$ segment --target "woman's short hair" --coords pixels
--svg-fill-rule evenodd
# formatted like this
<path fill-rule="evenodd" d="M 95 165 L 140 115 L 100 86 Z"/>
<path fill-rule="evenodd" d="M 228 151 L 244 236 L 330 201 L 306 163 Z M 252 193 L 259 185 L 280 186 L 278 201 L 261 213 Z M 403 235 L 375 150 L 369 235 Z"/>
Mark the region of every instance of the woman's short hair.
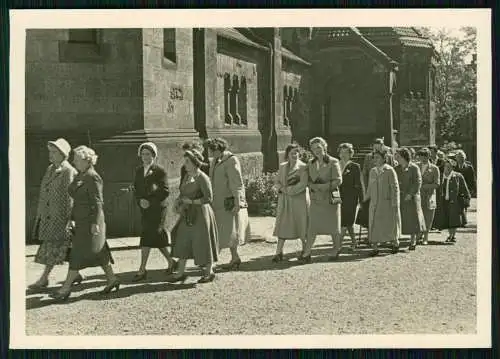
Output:
<path fill-rule="evenodd" d="M 288 145 L 287 146 L 285 150 L 285 160 L 288 160 L 288 157 L 291 151 L 297 149 L 300 153 L 302 149 L 300 145 L 299 144 L 294 142 Z"/>
<path fill-rule="evenodd" d="M 396 150 L 396 153 L 404 159 L 407 161 L 405 162 L 410 162 L 411 158 L 412 158 L 411 154 L 410 149 L 404 147 Z"/>
<path fill-rule="evenodd" d="M 342 149 L 348 150 L 349 153 L 351 157 L 354 155 L 354 148 L 352 144 L 350 143 L 341 143 L 338 148 L 338 151 L 339 155 Z"/>
<path fill-rule="evenodd" d="M 459 155 L 459 154 L 463 157 L 464 161 L 466 159 L 466 155 L 464 151 L 460 149 L 459 149 L 455 151 L 455 155 Z"/>
<path fill-rule="evenodd" d="M 311 147 L 315 144 L 319 144 L 325 151 L 326 152 L 328 148 L 328 144 L 327 144 L 326 140 L 321 137 L 313 137 L 309 142 L 309 146 Z"/>
<path fill-rule="evenodd" d="M 429 158 L 431 154 L 430 150 L 427 148 L 423 148 L 419 150 L 417 154 L 420 157 Z"/>
<path fill-rule="evenodd" d="M 80 157 L 84 160 L 88 161 L 92 166 L 96 164 L 97 162 L 98 156 L 93 149 L 90 148 L 86 146 L 82 145 L 74 149 L 74 153 Z"/>
<path fill-rule="evenodd" d="M 190 149 L 192 150 L 186 150 L 184 153 L 184 157 L 188 158 L 191 162 L 192 164 L 198 168 L 200 168 L 203 164 L 203 156 L 199 151 L 195 149 Z"/>
<path fill-rule="evenodd" d="M 375 140 L 374 138 L 373 144 L 376 145 L 384 145 L 384 139 L 382 138 L 376 138 Z"/>
<path fill-rule="evenodd" d="M 378 155 L 383 158 L 384 164 L 387 160 L 388 152 L 386 148 L 381 148 L 383 149 L 373 151 L 372 154 L 373 156 Z"/>
<path fill-rule="evenodd" d="M 228 143 L 225 139 L 221 138 L 210 138 L 205 141 L 205 146 L 211 151 L 217 151 L 222 152 L 228 149 L 229 147 Z"/>

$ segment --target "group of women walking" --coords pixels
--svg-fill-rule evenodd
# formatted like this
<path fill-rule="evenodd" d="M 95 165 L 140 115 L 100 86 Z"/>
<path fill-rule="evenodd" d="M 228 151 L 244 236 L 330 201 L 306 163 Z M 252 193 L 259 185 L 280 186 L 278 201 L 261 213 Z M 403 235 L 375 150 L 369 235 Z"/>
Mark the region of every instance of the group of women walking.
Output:
<path fill-rule="evenodd" d="M 305 162 L 301 160 L 302 149 L 295 143 L 286 146 L 285 161 L 279 167 L 275 183 L 279 193 L 274 235 L 279 238 L 273 262 L 282 262 L 284 245 L 287 240 L 301 239 L 302 250 L 298 257 L 302 263 L 310 263 L 316 235 L 331 235 L 333 242 L 329 260 L 339 259 L 344 236 L 349 233 L 352 251 L 358 247 L 353 224 L 359 223 L 368 228 L 368 240 L 376 256 L 380 243 L 389 243 L 394 254 L 398 251 L 401 234 L 410 235 L 410 250 L 414 250 L 418 241 L 427 244 L 429 230 L 434 227 L 449 230 L 448 242 L 455 242 L 455 229 L 463 225 L 464 213 L 470 200 L 469 191 L 462 175 L 454 170 L 452 157 L 445 157 L 442 171 L 433 163 L 429 149 L 421 149 L 415 159 L 408 148 L 400 148 L 393 157 L 380 139 L 374 142 L 373 151 L 365 161 L 363 168 L 352 160 L 355 148 L 347 142 L 338 147 L 338 159 L 328 154 L 327 141 L 317 136 L 308 142 L 314 158 Z M 213 161 L 204 163 L 203 146 L 185 143 L 179 194 L 173 205 L 179 218 L 170 232 L 165 223 L 169 193 L 166 170 L 158 164 L 159 150 L 153 142 L 145 142 L 138 147 L 138 156 L 143 164 L 135 170 L 133 190 L 142 221 L 140 266 L 132 281 L 139 282 L 148 278 L 147 264 L 151 248 L 158 248 L 166 260 L 166 281 L 174 283 L 186 281 L 186 261 L 192 259 L 203 271 L 198 283 L 212 282 L 215 278 L 214 266 L 222 249 L 229 248 L 231 261 L 221 267 L 228 270 L 238 269 L 241 263 L 237 247 L 246 241 L 249 225 L 245 191 L 240 163 L 223 138 L 207 139 L 205 144 Z M 69 261 L 67 277 L 60 289 L 50 295 L 57 300 L 65 300 L 70 296 L 73 285 L 81 283 L 83 278 L 79 271 L 89 267 L 101 267 L 106 274 L 107 284 L 101 293 L 106 294 L 119 289 L 120 283 L 111 266 L 114 262 L 106 238 L 106 226 L 103 208 L 103 181 L 94 168 L 98 157 L 93 149 L 82 145 L 74 149 L 73 167 L 68 160 L 72 148 L 66 140 L 58 139 L 47 143 L 50 164 L 42 180 L 33 236 L 42 242 L 34 260 L 46 266 L 42 274 L 30 289 L 47 288 L 52 267 Z"/>
<path fill-rule="evenodd" d="M 135 198 L 141 213 L 142 229 L 140 241 L 141 253 L 140 266 L 132 281 L 138 282 L 147 278 L 147 264 L 151 248 L 158 248 L 166 260 L 167 282 L 185 282 L 186 260 L 193 259 L 195 264 L 203 269 L 203 274 L 198 283 L 210 283 L 215 279 L 214 266 L 222 249 L 229 248 L 232 261 L 220 267 L 227 269 L 238 268 L 242 261 L 238 253 L 238 245 L 246 241 L 248 230 L 248 216 L 245 191 L 239 159 L 229 151 L 226 140 L 218 138 L 206 140 L 206 145 L 214 160 L 209 164 L 205 163 L 200 147 L 193 144 L 183 146 L 184 153 L 179 195 L 175 200 L 175 211 L 180 215 L 169 235 L 165 221 L 167 208 L 166 200 L 170 194 L 165 169 L 156 162 L 159 155 L 158 147 L 152 141 L 141 144 L 137 151 L 142 163 L 136 170 L 133 186 Z M 67 277 L 60 289 L 50 296 L 57 300 L 65 300 L 70 296 L 72 285 L 81 283 L 83 279 L 79 271 L 85 268 L 101 266 L 107 277 L 107 284 L 101 293 L 106 294 L 119 289 L 120 284 L 111 267 L 114 262 L 105 236 L 106 232 L 103 205 L 103 181 L 94 168 L 98 158 L 94 150 L 85 146 L 74 148 L 74 167 L 67 162 L 72 148 L 65 139 L 47 142 L 50 164 L 42 180 L 33 236 L 42 242 L 35 257 L 35 262 L 45 264 L 45 270 L 39 279 L 29 287 L 33 289 L 43 289 L 49 285 L 49 275 L 54 266 L 69 261 L 69 268 Z"/>
<path fill-rule="evenodd" d="M 393 156 L 391 150 L 384 145 L 382 139 L 377 139 L 373 145 L 373 151 L 367 156 L 362 171 L 359 164 L 353 162 L 354 149 L 351 143 L 342 143 L 338 149 L 339 160 L 329 155 L 326 140 L 316 136 L 309 143 L 313 157 L 307 164 L 299 160 L 300 147 L 296 144 L 289 145 L 285 151 L 286 161 L 280 165 L 276 181 L 279 193 L 276 222 L 274 234 L 279 239 L 273 262 L 283 261 L 283 248 L 286 240 L 300 238 L 303 247 L 298 259 L 305 263 L 311 263 L 311 250 L 318 234 L 331 235 L 333 246 L 329 259 L 334 260 L 338 259 L 346 232 L 351 238 L 351 247 L 354 251 L 358 246 L 353 225 L 357 223 L 368 229 L 368 242 L 373 249 L 372 255 L 379 254 L 379 244 L 388 243 L 393 254 L 399 252 L 401 235 L 410 235 L 409 250 L 415 250 L 418 243 L 427 244 L 430 229 L 448 229 L 449 233 L 446 242 L 455 243 L 456 228 L 466 225 L 463 220 L 470 201 L 469 189 L 462 175 L 454 170 L 456 164 L 452 154 L 444 158 L 442 171 L 432 162 L 430 149 L 423 148 L 413 155 L 409 148 L 398 148 Z"/>

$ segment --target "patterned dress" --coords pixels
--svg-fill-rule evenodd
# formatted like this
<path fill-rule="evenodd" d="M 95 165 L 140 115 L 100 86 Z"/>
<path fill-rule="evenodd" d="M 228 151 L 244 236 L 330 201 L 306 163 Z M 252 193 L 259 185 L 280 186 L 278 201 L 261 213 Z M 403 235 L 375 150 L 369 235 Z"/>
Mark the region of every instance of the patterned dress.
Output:
<path fill-rule="evenodd" d="M 66 227 L 70 219 L 73 202 L 68 192 L 68 187 L 75 176 L 77 172 L 66 160 L 57 168 L 51 164 L 47 169 L 41 183 L 37 213 L 33 233 L 34 238 L 42 242 L 38 249 L 35 259 L 36 263 L 48 265 L 58 265 L 64 262 L 71 243 L 68 235 L 66 231 Z"/>

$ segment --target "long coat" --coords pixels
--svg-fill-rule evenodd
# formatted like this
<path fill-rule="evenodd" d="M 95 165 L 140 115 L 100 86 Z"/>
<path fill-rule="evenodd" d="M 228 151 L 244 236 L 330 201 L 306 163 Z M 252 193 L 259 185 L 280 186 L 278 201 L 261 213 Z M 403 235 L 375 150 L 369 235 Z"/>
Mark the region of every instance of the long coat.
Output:
<path fill-rule="evenodd" d="M 420 190 L 421 189 L 422 181 L 420 170 L 416 164 L 410 162 L 405 170 L 401 165 L 396 166 L 395 169 L 398 178 L 400 193 L 400 208 L 402 224 L 402 234 L 416 234 L 425 231 L 425 219 L 422 210 Z M 411 197 L 409 200 L 406 200 L 407 195 Z"/>
<path fill-rule="evenodd" d="M 280 164 L 276 179 L 276 186 L 279 193 L 278 197 L 276 221 L 273 235 L 281 239 L 295 239 L 300 238 L 305 239 L 307 234 L 308 216 L 309 207 L 310 203 L 308 189 L 308 178 L 307 165 L 301 161 L 299 161 L 296 169 L 290 170 L 290 164 L 287 162 Z"/>
<path fill-rule="evenodd" d="M 134 182 L 135 196 L 138 206 L 141 199 L 145 199 L 149 201 L 150 205 L 146 210 L 140 207 L 141 213 L 141 222 L 142 226 L 140 246 L 152 248 L 165 248 L 169 243 L 167 227 L 165 221 L 167 210 L 166 199 L 169 194 L 169 189 L 167 183 L 167 175 L 163 167 L 153 163 L 145 176 L 143 166 L 137 167 Z"/>
<path fill-rule="evenodd" d="M 432 226 L 435 213 L 435 210 L 437 205 L 436 190 L 439 186 L 440 182 L 440 169 L 435 165 L 430 162 L 425 170 L 421 170 L 424 168 L 420 164 L 422 178 L 421 197 L 422 210 L 424 215 L 426 227 L 427 230 L 430 230 Z"/>
<path fill-rule="evenodd" d="M 37 212 L 35 219 L 35 225 L 33 231 L 33 237 L 42 242 L 35 257 L 35 262 L 48 265 L 63 264 L 70 243 L 68 235 L 66 231 L 66 227 L 70 219 L 73 202 L 68 193 L 68 187 L 73 180 L 77 172 L 67 161 L 63 161 L 57 169 L 53 164 L 48 167 L 41 182 Z"/>
<path fill-rule="evenodd" d="M 395 170 L 389 164 L 385 164 L 379 169 L 375 167 L 370 172 L 367 189 L 367 197 L 370 201 L 369 208 L 369 224 L 368 229 L 369 233 L 368 238 L 370 243 L 396 242 L 399 238 L 401 233 L 400 196 L 399 184 Z"/>
<path fill-rule="evenodd" d="M 466 184 L 464 177 L 459 172 L 452 171 L 450 175 L 449 186 L 449 199 L 446 201 L 446 182 L 444 178 L 441 180 L 441 184 L 438 190 L 438 197 L 435 221 L 435 226 L 439 229 L 457 228 L 464 226 L 464 215 L 465 207 L 461 203 L 460 198 L 467 202 L 470 201 L 471 196 Z"/>
<path fill-rule="evenodd" d="M 318 235 L 329 235 L 333 236 L 340 235 L 341 221 L 340 217 L 341 213 L 340 203 L 336 204 L 330 203 L 332 191 L 336 191 L 340 200 L 340 193 L 337 188 L 331 188 L 331 181 L 338 181 L 342 182 L 341 172 L 339 162 L 336 158 L 326 155 L 323 161 L 319 161 L 313 158 L 308 164 L 308 170 L 311 205 L 310 206 L 308 238 Z"/>
<path fill-rule="evenodd" d="M 363 179 L 363 183 L 367 184 L 369 180 L 369 176 L 371 169 L 375 167 L 376 166 L 373 155 L 373 152 L 371 152 L 366 155 L 364 160 L 363 163 L 362 171 Z M 386 162 L 389 166 L 394 167 L 395 165 L 394 157 L 391 152 L 387 154 Z"/>
<path fill-rule="evenodd" d="M 112 260 L 109 248 L 106 242 L 106 228 L 103 207 L 103 181 L 97 172 L 91 167 L 85 172 L 78 174 L 70 185 L 68 191 L 74 201 L 72 213 L 72 218 L 75 222 L 75 232 L 72 239 L 72 247 L 69 261 L 70 269 L 77 270 L 89 267 L 103 266 L 108 264 Z M 99 234 L 93 235 L 90 228 L 96 223 L 100 229 Z"/>
<path fill-rule="evenodd" d="M 240 244 L 244 244 L 249 236 L 249 223 L 245 189 L 243 181 L 240 162 L 238 158 L 229 151 L 225 151 L 221 158 L 212 160 L 209 172 L 213 190 L 213 207 L 218 229 L 219 248 L 221 249 L 234 247 Z M 235 215 L 232 211 L 226 209 L 224 204 L 226 200 L 232 197 L 239 197 L 239 203 L 234 204 L 241 208 Z"/>

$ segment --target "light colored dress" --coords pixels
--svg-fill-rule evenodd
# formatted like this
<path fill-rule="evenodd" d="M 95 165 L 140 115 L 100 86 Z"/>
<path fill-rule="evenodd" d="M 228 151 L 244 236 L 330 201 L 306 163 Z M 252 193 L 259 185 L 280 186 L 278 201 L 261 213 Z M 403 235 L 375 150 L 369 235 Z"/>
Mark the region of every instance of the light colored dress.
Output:
<path fill-rule="evenodd" d="M 307 165 L 303 162 L 299 160 L 295 168 L 291 168 L 289 163 L 285 162 L 280 165 L 276 178 L 276 185 L 279 192 L 277 207 L 277 213 L 273 235 L 281 239 L 295 239 L 300 238 L 305 239 L 307 234 L 308 216 L 309 207 L 310 203 L 308 189 L 308 178 Z"/>
<path fill-rule="evenodd" d="M 310 188 L 310 199 L 311 201 L 309 213 L 309 220 L 308 239 L 318 235 L 329 235 L 336 236 L 340 235 L 341 227 L 341 204 L 330 204 L 331 192 L 336 189 L 329 186 L 332 181 L 341 180 L 341 171 L 339 162 L 337 159 L 327 155 L 323 161 L 319 161 L 313 158 L 308 165 L 308 181 L 309 185 L 314 184 L 322 184 L 323 188 L 314 190 Z M 337 190 L 339 198 L 341 193 Z"/>
<path fill-rule="evenodd" d="M 71 243 L 69 236 L 66 231 L 66 227 L 70 219 L 73 202 L 68 192 L 68 187 L 78 172 L 66 161 L 63 161 L 57 169 L 52 163 L 47 169 L 41 183 L 37 212 L 33 234 L 35 238 L 42 242 L 38 249 L 35 258 L 36 263 L 48 265 L 55 265 L 62 264 L 66 258 L 68 249 Z"/>
<path fill-rule="evenodd" d="M 229 151 L 225 151 L 220 158 L 212 161 L 209 172 L 213 190 L 213 207 L 218 229 L 219 249 L 233 248 L 246 242 L 250 233 L 246 196 L 239 159 Z M 241 208 L 236 214 L 225 208 L 225 201 L 239 194 L 239 203 L 235 203 Z"/>
<path fill-rule="evenodd" d="M 192 200 L 201 199 L 202 204 L 185 204 L 179 205 L 180 216 L 176 224 L 172 230 L 172 256 L 182 259 L 194 259 L 195 265 L 204 266 L 214 263 L 218 260 L 218 233 L 214 213 L 211 207 L 212 199 L 212 189 L 209 178 L 205 173 L 201 172 L 200 174 L 190 181 L 188 176 L 184 177 L 180 187 L 180 197 L 188 198 Z"/>
<path fill-rule="evenodd" d="M 440 182 L 440 173 L 439 168 L 435 165 L 431 163 L 426 166 L 420 164 L 422 179 L 421 195 L 422 209 L 424 215 L 426 228 L 428 230 L 430 230 L 432 226 L 435 214 L 437 204 L 437 200 L 436 191 L 439 186 Z"/>
<path fill-rule="evenodd" d="M 367 196 L 370 200 L 369 209 L 369 226 L 368 228 L 369 234 L 368 238 L 370 243 L 376 244 L 377 243 L 394 242 L 398 241 L 401 233 L 400 196 L 399 186 L 395 170 L 389 164 L 385 164 L 378 168 L 376 167 L 371 169 L 368 182 Z"/>

